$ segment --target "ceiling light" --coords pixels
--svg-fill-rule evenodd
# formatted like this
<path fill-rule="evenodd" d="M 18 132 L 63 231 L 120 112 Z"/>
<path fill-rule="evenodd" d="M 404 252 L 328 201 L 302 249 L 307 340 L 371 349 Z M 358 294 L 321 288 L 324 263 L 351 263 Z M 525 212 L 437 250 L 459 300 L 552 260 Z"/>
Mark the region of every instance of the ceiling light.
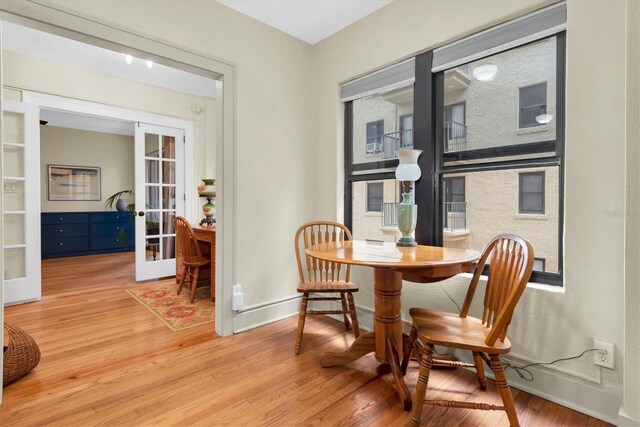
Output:
<path fill-rule="evenodd" d="M 497 73 L 497 65 L 482 65 L 477 67 L 473 71 L 473 77 L 480 81 L 484 82 L 493 81 Z"/>
<path fill-rule="evenodd" d="M 153 62 L 150 60 L 146 60 L 146 64 L 149 69 L 151 69 L 153 65 Z"/>
<path fill-rule="evenodd" d="M 125 62 L 126 60 L 127 64 L 131 64 L 133 59 L 132 55 L 126 54 L 125 55 Z"/>
<path fill-rule="evenodd" d="M 552 121 L 553 117 L 553 115 L 549 114 L 544 114 L 536 116 L 535 121 L 541 124 L 546 124 Z"/>

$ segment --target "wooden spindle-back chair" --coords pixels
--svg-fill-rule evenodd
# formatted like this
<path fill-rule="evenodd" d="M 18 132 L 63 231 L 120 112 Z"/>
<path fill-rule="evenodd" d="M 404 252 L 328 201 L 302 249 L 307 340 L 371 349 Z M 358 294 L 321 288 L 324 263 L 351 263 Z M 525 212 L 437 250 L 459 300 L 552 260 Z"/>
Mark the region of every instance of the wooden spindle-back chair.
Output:
<path fill-rule="evenodd" d="M 467 292 L 460 314 L 417 308 L 410 309 L 413 325 L 401 367 L 406 372 L 412 347 L 418 352 L 420 363 L 420 368 L 413 406 L 411 420 L 414 425 L 419 425 L 424 404 L 458 408 L 506 411 L 511 427 L 519 425 L 514 403 L 499 355 L 509 353 L 511 345 L 506 335 L 515 307 L 524 291 L 533 269 L 534 255 L 532 246 L 529 242 L 515 235 L 504 234 L 496 237 L 487 244 L 479 261 Z M 483 361 L 487 363 L 494 373 L 497 387 L 503 402 L 503 406 L 463 401 L 443 401 L 425 400 L 430 370 L 433 366 L 460 367 L 476 368 L 479 385 L 482 390 L 487 389 Z M 481 319 L 467 316 L 481 275 L 487 261 L 490 261 Z M 440 360 L 433 357 L 434 345 L 470 350 L 473 355 L 474 364 L 447 360 Z"/>
<path fill-rule="evenodd" d="M 190 298 L 192 304 L 195 300 L 196 290 L 201 269 L 206 268 L 210 268 L 210 260 L 203 256 L 194 232 L 188 221 L 183 217 L 177 216 L 174 221 L 177 243 L 182 252 L 183 257 L 182 261 L 183 267 L 183 273 L 180 281 L 177 286 L 177 294 L 180 295 L 185 282 L 187 282 L 191 293 Z M 215 289 L 211 289 L 210 294 L 213 302 Z"/>
<path fill-rule="evenodd" d="M 326 221 L 316 221 L 304 224 L 297 231 L 295 237 L 295 249 L 300 281 L 296 291 L 303 293 L 300 311 L 295 348 L 295 354 L 300 353 L 306 315 L 343 314 L 345 329 L 353 328 L 356 339 L 359 335 L 359 327 L 352 293 L 358 291 L 358 286 L 350 281 L 350 265 L 316 259 L 307 255 L 303 250 L 315 244 L 338 241 L 353 240 L 350 231 L 341 223 Z M 341 301 L 342 310 L 326 310 L 312 311 L 307 309 L 308 301 L 335 301 Z M 315 297 L 309 296 L 316 293 L 339 293 L 339 296 L 329 296 Z"/>

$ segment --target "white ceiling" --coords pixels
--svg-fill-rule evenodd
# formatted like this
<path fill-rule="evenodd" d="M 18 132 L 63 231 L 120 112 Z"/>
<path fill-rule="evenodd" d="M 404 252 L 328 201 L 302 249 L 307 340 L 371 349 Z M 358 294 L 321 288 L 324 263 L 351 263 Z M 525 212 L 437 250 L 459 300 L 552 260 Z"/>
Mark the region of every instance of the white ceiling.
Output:
<path fill-rule="evenodd" d="M 246 15 L 313 45 L 390 3 L 394 0 L 217 0 L 218 2 Z M 391 23 L 388 25 L 401 25 L 401 23 Z"/>
<path fill-rule="evenodd" d="M 2 26 L 2 43 L 4 49 L 62 63 L 73 66 L 169 89 L 198 96 L 215 97 L 215 80 L 158 64 L 153 64 L 152 69 L 148 68 L 144 59 L 134 58 L 131 64 L 127 64 L 123 53 L 116 52 L 15 24 L 4 20 Z"/>

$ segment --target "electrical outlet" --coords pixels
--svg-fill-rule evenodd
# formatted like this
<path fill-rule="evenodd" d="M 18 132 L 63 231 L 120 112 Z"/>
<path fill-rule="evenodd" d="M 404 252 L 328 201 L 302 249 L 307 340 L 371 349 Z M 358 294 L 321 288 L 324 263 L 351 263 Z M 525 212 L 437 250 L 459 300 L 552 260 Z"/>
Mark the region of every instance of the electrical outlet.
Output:
<path fill-rule="evenodd" d="M 615 365 L 614 363 L 615 347 L 614 343 L 608 343 L 603 341 L 595 340 L 594 338 L 594 346 L 597 350 L 594 353 L 594 365 L 600 366 L 611 369 L 614 369 Z"/>

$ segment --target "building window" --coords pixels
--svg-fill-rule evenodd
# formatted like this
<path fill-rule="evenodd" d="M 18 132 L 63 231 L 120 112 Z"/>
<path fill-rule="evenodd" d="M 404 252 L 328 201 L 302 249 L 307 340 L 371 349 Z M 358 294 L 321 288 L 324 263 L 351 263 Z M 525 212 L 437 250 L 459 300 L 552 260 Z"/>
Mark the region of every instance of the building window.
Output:
<path fill-rule="evenodd" d="M 466 149 L 466 102 L 452 104 L 444 106 L 444 137 L 445 145 L 444 150 L 448 152 L 451 151 L 460 151 Z"/>
<path fill-rule="evenodd" d="M 545 259 L 543 258 L 534 258 L 533 270 L 536 271 L 544 272 L 545 270 Z"/>
<path fill-rule="evenodd" d="M 545 172 L 530 172 L 528 173 L 519 173 L 519 213 L 528 214 L 545 214 Z"/>
<path fill-rule="evenodd" d="M 527 128 L 541 126 L 548 122 L 545 119 L 547 112 L 547 82 L 519 88 L 519 128 Z"/>
<path fill-rule="evenodd" d="M 413 114 L 400 115 L 400 148 L 413 148 Z"/>
<path fill-rule="evenodd" d="M 367 183 L 367 212 L 382 212 L 383 194 L 383 182 L 377 182 L 375 183 Z"/>
<path fill-rule="evenodd" d="M 377 153 L 382 152 L 383 148 L 384 120 L 376 120 L 378 121 L 370 122 L 366 123 L 366 153 L 374 154 Z"/>
<path fill-rule="evenodd" d="M 466 211 L 465 180 L 465 176 L 457 176 L 455 177 L 447 177 L 443 178 L 444 189 L 443 190 L 443 228 L 448 231 L 467 230 Z"/>

